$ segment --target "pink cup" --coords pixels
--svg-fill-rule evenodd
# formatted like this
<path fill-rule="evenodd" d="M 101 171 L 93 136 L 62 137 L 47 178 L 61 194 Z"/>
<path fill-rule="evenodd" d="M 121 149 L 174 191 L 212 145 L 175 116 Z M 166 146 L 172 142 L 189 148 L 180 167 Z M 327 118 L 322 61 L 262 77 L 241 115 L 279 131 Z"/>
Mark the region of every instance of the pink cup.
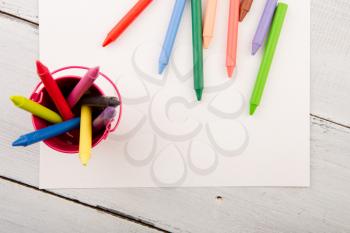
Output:
<path fill-rule="evenodd" d="M 78 129 L 44 141 L 45 144 L 54 150 L 64 153 L 77 153 L 79 150 L 79 131 Z M 122 101 L 121 96 L 116 86 L 111 79 L 101 72 L 98 74 L 104 78 L 114 90 L 116 96 L 120 102 L 119 110 L 114 119 L 110 121 L 105 128 L 93 133 L 92 142 L 92 147 L 97 146 L 103 139 L 107 139 L 108 135 L 116 130 L 120 122 L 122 113 Z M 30 97 L 33 100 L 57 112 L 57 110 L 55 106 L 42 83 L 41 81 L 35 88 Z M 64 96 L 68 96 L 72 90 L 79 81 L 84 73 L 81 75 L 67 75 L 55 78 L 56 81 Z M 35 129 L 38 130 L 46 127 L 51 124 L 35 116 L 32 116 L 32 122 Z M 53 77 L 61 72 L 76 69 L 81 72 L 81 71 L 85 72 L 90 68 L 79 66 L 68 66 L 70 67 L 65 67 L 52 72 Z M 94 95 L 105 95 L 104 91 L 95 83 L 90 87 L 89 92 Z M 80 115 L 80 108 L 78 106 L 72 109 L 72 110 L 75 115 Z M 93 109 L 93 118 L 103 111 L 99 109 Z"/>

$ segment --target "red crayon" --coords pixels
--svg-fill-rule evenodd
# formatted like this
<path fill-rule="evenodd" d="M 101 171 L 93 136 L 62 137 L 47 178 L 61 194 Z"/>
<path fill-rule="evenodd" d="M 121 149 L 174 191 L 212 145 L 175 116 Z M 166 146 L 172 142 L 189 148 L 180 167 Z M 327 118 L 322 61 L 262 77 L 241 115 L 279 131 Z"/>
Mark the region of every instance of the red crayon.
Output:
<path fill-rule="evenodd" d="M 108 34 L 106 38 L 103 43 L 103 47 L 107 46 L 109 44 L 118 38 L 123 32 L 137 17 L 153 0 L 139 0 L 134 6 L 118 23 Z"/>
<path fill-rule="evenodd" d="M 60 114 L 64 120 L 68 120 L 73 118 L 74 116 L 69 106 L 61 92 L 57 84 L 51 75 L 51 74 L 47 67 L 43 65 L 40 61 L 36 61 L 37 72 L 45 87 L 47 91 L 57 108 Z"/>

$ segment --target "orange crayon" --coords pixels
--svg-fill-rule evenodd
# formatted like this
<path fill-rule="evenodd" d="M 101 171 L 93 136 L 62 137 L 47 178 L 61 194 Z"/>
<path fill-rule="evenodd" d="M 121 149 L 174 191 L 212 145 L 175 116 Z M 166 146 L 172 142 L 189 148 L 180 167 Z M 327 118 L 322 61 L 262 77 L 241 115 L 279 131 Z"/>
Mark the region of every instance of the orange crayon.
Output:
<path fill-rule="evenodd" d="M 229 15 L 228 26 L 227 41 L 226 62 L 227 72 L 229 77 L 232 77 L 234 70 L 236 66 L 237 48 L 238 30 L 239 17 L 239 13 L 240 1 L 238 0 L 230 0 Z"/>
<path fill-rule="evenodd" d="M 204 20 L 203 33 L 203 46 L 204 48 L 208 48 L 211 41 L 213 37 L 213 34 L 215 26 L 216 16 L 217 0 L 208 0 L 207 3 Z"/>
<path fill-rule="evenodd" d="M 153 0 L 139 0 L 134 6 L 118 23 L 108 34 L 106 38 L 103 43 L 103 47 L 107 46 L 109 44 L 118 38 L 126 29 L 143 11 Z"/>

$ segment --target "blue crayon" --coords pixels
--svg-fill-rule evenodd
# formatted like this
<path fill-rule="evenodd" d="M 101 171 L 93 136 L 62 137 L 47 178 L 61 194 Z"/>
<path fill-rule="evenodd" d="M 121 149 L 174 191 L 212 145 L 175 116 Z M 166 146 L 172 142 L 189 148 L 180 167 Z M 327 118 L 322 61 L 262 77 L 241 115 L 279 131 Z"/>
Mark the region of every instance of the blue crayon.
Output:
<path fill-rule="evenodd" d="M 79 127 L 80 123 L 80 116 L 79 118 L 75 118 L 61 123 L 55 124 L 39 130 L 20 136 L 17 140 L 12 143 L 12 146 L 27 146 L 35 143 L 41 141 L 52 138 L 67 132 L 71 130 Z"/>
<path fill-rule="evenodd" d="M 176 2 L 174 6 L 173 11 L 168 27 L 165 39 L 163 45 L 159 60 L 159 74 L 161 74 L 167 65 L 169 61 L 170 57 L 172 51 L 176 36 L 181 20 L 185 5 L 186 1 L 187 0 L 176 0 Z"/>

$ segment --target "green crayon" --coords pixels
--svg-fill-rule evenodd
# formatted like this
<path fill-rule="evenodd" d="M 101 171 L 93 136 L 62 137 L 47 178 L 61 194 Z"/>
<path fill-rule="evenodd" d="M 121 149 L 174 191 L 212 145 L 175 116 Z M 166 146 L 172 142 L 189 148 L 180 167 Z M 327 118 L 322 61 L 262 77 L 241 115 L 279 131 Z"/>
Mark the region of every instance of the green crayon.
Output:
<path fill-rule="evenodd" d="M 279 3 L 276 8 L 268 38 L 264 53 L 254 88 L 250 101 L 250 115 L 253 115 L 256 109 L 260 104 L 264 89 L 268 76 L 276 49 L 284 21 L 288 7 L 288 5 L 284 3 Z"/>
<path fill-rule="evenodd" d="M 193 71 L 194 87 L 198 101 L 200 101 L 202 97 L 203 87 L 204 89 L 203 72 L 203 60 L 202 33 L 202 11 L 201 0 L 191 0 L 192 25 L 192 34 L 193 56 Z"/>

